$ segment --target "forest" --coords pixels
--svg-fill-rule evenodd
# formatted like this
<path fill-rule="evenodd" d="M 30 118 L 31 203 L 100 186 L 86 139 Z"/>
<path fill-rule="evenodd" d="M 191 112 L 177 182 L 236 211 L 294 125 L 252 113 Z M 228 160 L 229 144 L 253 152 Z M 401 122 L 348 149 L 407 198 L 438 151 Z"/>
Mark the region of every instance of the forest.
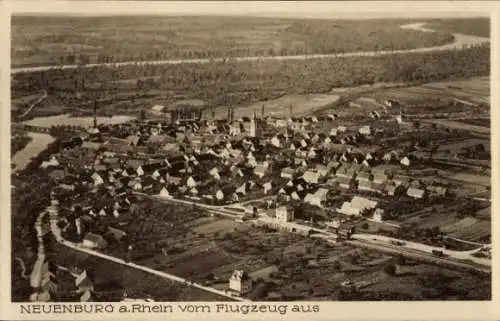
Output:
<path fill-rule="evenodd" d="M 480 45 L 460 50 L 420 53 L 410 53 L 371 57 L 357 57 L 323 58 L 303 60 L 281 60 L 235 61 L 231 59 L 202 64 L 153 65 L 149 64 L 118 66 L 114 68 L 105 66 L 71 69 L 56 69 L 26 74 L 15 74 L 12 89 L 13 95 L 34 92 L 44 89 L 49 93 L 50 104 L 65 106 L 77 105 L 80 109 L 91 106 L 95 100 L 99 100 L 101 106 L 111 105 L 119 102 L 140 103 L 141 99 L 158 98 L 165 102 L 173 102 L 179 95 L 184 99 L 198 99 L 204 101 L 207 107 L 231 105 L 237 106 L 253 102 L 277 98 L 286 94 L 328 93 L 332 88 L 352 86 L 382 82 L 417 82 L 422 83 L 446 79 L 490 75 L 490 45 Z"/>
<path fill-rule="evenodd" d="M 451 32 L 422 33 L 416 30 L 404 30 L 399 27 L 409 21 L 388 19 L 354 20 L 295 19 L 286 19 L 247 17 L 166 17 L 139 16 L 135 17 L 85 17 L 73 18 L 61 17 L 30 17 L 14 16 L 12 20 L 12 65 L 102 63 L 106 62 L 227 57 L 288 55 L 406 49 L 434 46 L 452 42 L 454 38 Z"/>

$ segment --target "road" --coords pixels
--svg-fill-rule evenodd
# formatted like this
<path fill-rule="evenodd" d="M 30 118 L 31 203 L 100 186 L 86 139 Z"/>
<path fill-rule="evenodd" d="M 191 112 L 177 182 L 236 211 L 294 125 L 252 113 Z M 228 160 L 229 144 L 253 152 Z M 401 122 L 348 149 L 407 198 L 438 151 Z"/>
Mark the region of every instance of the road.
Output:
<path fill-rule="evenodd" d="M 491 260 L 484 258 L 473 257 L 472 254 L 478 251 L 483 246 L 480 246 L 476 249 L 468 251 L 458 251 L 450 250 L 415 242 L 383 236 L 380 235 L 360 233 L 361 234 L 354 234 L 350 237 L 354 240 L 358 240 L 375 244 L 381 246 L 395 248 L 390 242 L 400 242 L 405 245 L 397 246 L 401 251 L 412 250 L 431 255 L 433 250 L 442 251 L 447 257 L 458 260 L 470 260 L 475 263 L 484 266 L 491 267 Z"/>
<path fill-rule="evenodd" d="M 465 46 L 477 45 L 490 42 L 489 38 L 479 37 L 460 34 L 454 34 L 455 39 L 453 43 L 431 47 L 427 47 L 403 50 L 388 50 L 378 51 L 323 54 L 290 55 L 286 56 L 251 56 L 230 58 L 235 62 L 251 61 L 274 60 L 276 61 L 297 60 L 328 58 L 374 56 L 379 56 L 409 53 L 421 53 L 456 49 L 460 49 Z M 70 69 L 100 67 L 117 67 L 131 65 L 165 65 L 188 64 L 202 64 L 225 61 L 228 58 L 214 58 L 212 59 L 179 59 L 151 61 L 130 61 L 110 63 L 92 64 L 80 65 L 76 64 L 70 65 L 57 65 L 45 66 L 27 67 L 11 68 L 11 74 L 35 72 L 56 69 Z M 422 28 L 426 23 L 414 23 L 412 24 L 402 25 L 401 28 L 406 29 L 418 30 L 424 32 L 428 32 L 433 30 Z"/>
<path fill-rule="evenodd" d="M 24 118 L 26 116 L 31 112 L 33 108 L 45 99 L 47 98 L 47 93 L 44 89 L 43 92 L 41 96 L 29 106 L 29 107 L 21 116 L 20 114 L 20 118 Z"/>
<path fill-rule="evenodd" d="M 386 253 L 393 254 L 397 254 L 417 260 L 422 261 L 430 262 L 434 264 L 457 267 L 462 269 L 473 270 L 478 270 L 487 273 L 491 273 L 491 268 L 481 265 L 473 265 L 466 262 L 460 262 L 455 259 L 451 259 L 446 257 L 439 257 L 431 255 L 427 253 L 421 252 L 417 250 L 413 250 L 398 246 L 394 245 L 384 245 L 365 241 L 361 240 L 349 240 L 345 243 L 358 247 L 363 247 Z"/>
<path fill-rule="evenodd" d="M 58 209 L 54 206 L 50 206 L 47 210 L 50 214 L 50 229 L 55 239 L 58 243 L 74 250 L 114 262 L 122 265 L 128 267 L 165 278 L 175 282 L 183 283 L 187 286 L 193 287 L 198 289 L 231 299 L 235 301 L 240 301 L 244 302 L 249 300 L 239 297 L 232 296 L 224 291 L 201 285 L 180 277 L 165 272 L 157 271 L 148 267 L 136 264 L 132 262 L 127 262 L 122 259 L 107 255 L 94 250 L 86 248 L 81 245 L 65 240 L 62 236 L 61 229 L 57 226 L 58 216 Z M 40 222 L 46 212 L 42 212 L 39 217 Z M 40 245 L 43 249 L 43 240 Z M 44 252 L 42 259 L 45 257 Z M 40 251 L 39 256 L 40 258 Z"/>

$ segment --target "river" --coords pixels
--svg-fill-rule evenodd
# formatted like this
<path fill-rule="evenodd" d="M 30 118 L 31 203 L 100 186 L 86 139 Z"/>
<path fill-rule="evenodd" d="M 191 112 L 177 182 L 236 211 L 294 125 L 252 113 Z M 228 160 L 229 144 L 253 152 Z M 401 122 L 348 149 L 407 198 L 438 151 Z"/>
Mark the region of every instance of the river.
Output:
<path fill-rule="evenodd" d="M 365 52 L 358 52 L 327 54 L 293 55 L 287 56 L 262 56 L 240 57 L 233 58 L 236 61 L 248 61 L 271 60 L 301 60 L 319 58 L 328 58 L 358 56 L 376 56 L 407 53 L 413 53 L 439 51 L 454 49 L 461 49 L 465 46 L 471 46 L 490 42 L 489 38 L 454 33 L 455 41 L 452 43 L 439 46 L 400 50 L 371 51 Z M 65 65 L 61 66 L 57 65 L 47 66 L 29 67 L 11 68 L 11 74 L 33 72 L 54 69 L 74 69 L 78 67 L 84 67 L 86 68 L 100 66 L 117 67 L 121 66 L 137 64 L 141 65 L 146 64 L 156 65 L 197 63 L 199 64 L 222 61 L 226 58 L 218 58 L 214 59 L 181 59 L 169 60 L 147 61 L 130 61 L 113 63 L 89 64 L 83 66 L 73 65 Z M 400 28 L 405 29 L 417 30 L 424 32 L 435 32 L 431 29 L 425 28 L 426 22 L 401 25 Z"/>
<path fill-rule="evenodd" d="M 13 172 L 17 171 L 22 170 L 27 166 L 33 157 L 35 157 L 45 149 L 46 149 L 49 144 L 55 140 L 55 138 L 47 134 L 30 132 L 28 134 L 32 139 L 24 148 L 13 155 L 11 161 L 14 166 Z"/>

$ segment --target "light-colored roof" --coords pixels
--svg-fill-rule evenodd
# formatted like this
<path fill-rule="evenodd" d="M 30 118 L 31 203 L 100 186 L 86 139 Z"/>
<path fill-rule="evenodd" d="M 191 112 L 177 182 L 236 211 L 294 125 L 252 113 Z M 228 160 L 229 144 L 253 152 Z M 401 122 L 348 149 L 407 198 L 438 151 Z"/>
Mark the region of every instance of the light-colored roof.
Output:
<path fill-rule="evenodd" d="M 422 198 L 424 196 L 425 192 L 423 189 L 421 189 L 410 187 L 407 191 L 407 195 L 413 197 Z"/>
<path fill-rule="evenodd" d="M 377 201 L 373 201 L 362 197 L 356 196 L 354 196 L 351 201 L 350 204 L 352 208 L 363 209 L 367 208 L 371 209 L 372 208 L 376 208 L 378 203 Z"/>
<path fill-rule="evenodd" d="M 164 106 L 162 105 L 154 105 L 152 108 L 152 110 L 156 111 L 160 111 L 164 109 Z"/>
<path fill-rule="evenodd" d="M 318 181 L 320 174 L 316 172 L 308 171 L 306 171 L 302 176 L 303 179 L 307 181 Z"/>

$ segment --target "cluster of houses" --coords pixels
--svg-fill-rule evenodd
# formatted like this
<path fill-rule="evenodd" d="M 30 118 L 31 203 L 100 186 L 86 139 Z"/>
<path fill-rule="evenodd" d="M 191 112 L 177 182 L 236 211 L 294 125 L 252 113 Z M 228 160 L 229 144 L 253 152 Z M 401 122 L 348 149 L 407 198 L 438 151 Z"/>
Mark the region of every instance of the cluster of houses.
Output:
<path fill-rule="evenodd" d="M 320 119 L 316 117 L 291 118 L 287 120 L 268 118 L 259 120 L 255 114 L 252 118 L 227 121 L 200 121 L 168 123 L 160 121 L 140 122 L 136 121 L 115 125 L 103 125 L 91 133 L 80 136 L 77 141 L 42 163 L 40 167 L 48 171 L 51 178 L 58 182 L 58 189 L 63 192 L 81 195 L 88 192 L 98 195 L 105 192 L 113 201 L 103 203 L 81 200 L 86 220 L 91 220 L 95 217 L 119 217 L 130 209 L 133 202 L 131 195 L 137 193 L 160 196 L 166 198 L 185 198 L 196 201 L 222 205 L 275 194 L 282 205 L 295 200 L 323 208 L 332 193 L 343 189 L 351 193 L 370 194 L 372 198 L 383 196 L 396 197 L 405 196 L 417 199 L 423 199 L 430 195 L 444 196 L 448 193 L 445 185 L 429 184 L 387 171 L 385 165 L 395 165 L 403 169 L 411 168 L 414 161 L 412 155 L 403 155 L 394 150 L 384 151 L 373 147 L 372 135 L 381 129 L 365 125 L 355 129 L 342 126 L 331 128 L 325 132 L 306 130 L 306 125 L 336 119 L 338 115 L 328 115 Z M 337 211 L 351 215 L 358 215 L 368 208 L 374 210 L 374 219 L 380 220 L 381 214 L 374 206 L 368 206 L 357 198 L 345 204 Z M 105 247 L 105 241 L 98 236 L 85 234 L 77 223 L 75 228 L 78 235 L 85 235 L 85 244 L 90 247 Z M 121 238 L 123 233 L 113 231 L 114 238 Z M 293 215 L 289 215 L 282 221 L 291 222 Z M 238 122 L 240 130 L 232 129 Z"/>

